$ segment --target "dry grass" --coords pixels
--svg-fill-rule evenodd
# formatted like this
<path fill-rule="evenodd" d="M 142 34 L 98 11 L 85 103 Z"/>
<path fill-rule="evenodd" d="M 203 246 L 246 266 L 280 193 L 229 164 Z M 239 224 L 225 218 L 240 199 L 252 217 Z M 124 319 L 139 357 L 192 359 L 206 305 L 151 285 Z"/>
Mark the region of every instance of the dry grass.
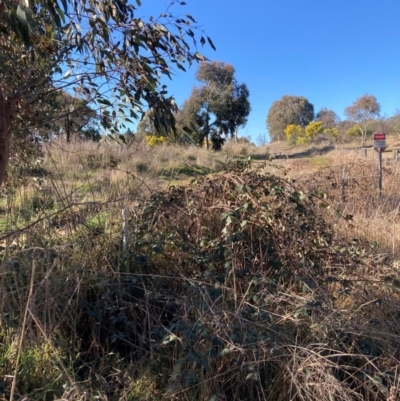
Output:
<path fill-rule="evenodd" d="M 16 395 L 29 400 L 94 400 L 115 401 L 164 400 L 393 401 L 400 397 L 399 309 L 400 303 L 400 274 L 388 257 L 399 259 L 400 231 L 398 219 L 398 171 L 387 166 L 382 203 L 371 190 L 373 179 L 346 182 L 346 203 L 341 198 L 340 184 L 342 167 L 346 165 L 349 175 L 374 175 L 374 161 L 361 159 L 356 151 L 335 150 L 328 153 L 326 144 L 291 151 L 307 155 L 299 160 L 281 160 L 249 171 L 230 166 L 231 159 L 262 158 L 271 149 L 231 143 L 220 154 L 189 147 L 162 146 L 150 149 L 140 142 L 125 148 L 116 144 L 74 143 L 56 143 L 47 147 L 43 171 L 24 186 L 11 186 L 5 191 L 0 214 L 3 260 L 1 272 L 0 382 L 4 399 L 9 399 L 12 377 L 16 371 Z M 302 191 L 325 191 L 333 208 L 355 216 L 353 226 L 317 207 L 319 202 L 303 196 Z M 121 209 L 126 210 L 129 237 L 123 242 Z M 199 182 L 181 188 L 174 185 L 195 179 Z M 289 174 L 299 180 L 294 184 L 282 167 L 292 168 Z M 362 238 L 377 242 L 380 248 L 374 248 Z M 25 331 L 21 329 L 26 310 Z"/>
<path fill-rule="evenodd" d="M 317 191 L 326 194 L 334 209 L 340 210 L 343 214 L 352 215 L 354 220 L 350 230 L 348 225 L 338 224 L 339 234 L 345 238 L 360 237 L 378 243 L 377 251 L 388 255 L 395 261 L 400 260 L 400 221 L 399 217 L 400 199 L 400 166 L 393 161 L 391 153 L 383 155 L 383 187 L 382 198 L 378 200 L 378 170 L 376 153 L 369 148 L 366 159 L 359 149 L 349 149 L 338 148 L 321 157 L 322 163 L 318 157 L 294 160 L 290 160 L 283 165 L 290 170 L 290 176 L 302 183 L 310 192 Z M 343 182 L 343 173 L 345 178 Z"/>

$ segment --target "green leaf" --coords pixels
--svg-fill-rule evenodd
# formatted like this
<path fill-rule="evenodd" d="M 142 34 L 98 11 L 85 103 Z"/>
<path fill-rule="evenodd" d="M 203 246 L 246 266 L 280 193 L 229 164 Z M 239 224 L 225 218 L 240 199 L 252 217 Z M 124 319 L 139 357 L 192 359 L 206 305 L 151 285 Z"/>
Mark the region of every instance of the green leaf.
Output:
<path fill-rule="evenodd" d="M 99 99 L 98 102 L 98 103 L 103 104 L 108 106 L 112 106 L 111 102 L 109 100 L 102 98 L 103 99 Z"/>
<path fill-rule="evenodd" d="M 13 19 L 12 21 L 16 24 L 13 24 L 14 28 L 23 40 L 26 46 L 29 46 L 31 43 L 31 29 L 30 25 L 28 21 L 28 10 L 26 7 L 19 4 L 16 11 L 17 21 Z"/>
<path fill-rule="evenodd" d="M 196 23 L 196 21 L 190 14 L 186 14 L 186 17 L 192 21 L 194 23 Z"/>
<path fill-rule="evenodd" d="M 214 51 L 216 51 L 216 48 L 214 44 L 211 39 L 211 37 L 210 39 L 207 35 L 207 38 L 208 42 Z"/>
<path fill-rule="evenodd" d="M 178 62 L 176 62 L 177 67 L 181 70 L 185 72 L 186 72 L 186 70 L 183 66 L 183 65 Z"/>
<path fill-rule="evenodd" d="M 58 7 L 57 6 L 56 11 L 61 19 L 64 24 L 65 22 L 65 16 L 62 10 Z"/>
<path fill-rule="evenodd" d="M 68 12 L 67 1 L 68 0 L 61 0 L 61 2 L 63 6 L 64 12 L 66 13 Z"/>
<path fill-rule="evenodd" d="M 52 16 L 58 28 L 61 28 L 62 26 L 60 17 L 58 13 L 57 13 L 53 3 L 49 0 L 47 3 L 47 8 Z"/>

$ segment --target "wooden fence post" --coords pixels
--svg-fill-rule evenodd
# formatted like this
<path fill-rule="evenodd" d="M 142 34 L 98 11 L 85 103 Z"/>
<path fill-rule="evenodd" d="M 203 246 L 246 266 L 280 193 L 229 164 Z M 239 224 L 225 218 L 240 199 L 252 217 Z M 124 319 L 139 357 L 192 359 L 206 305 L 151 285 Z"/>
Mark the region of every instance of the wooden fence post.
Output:
<path fill-rule="evenodd" d="M 367 158 L 367 148 L 361 148 L 361 157 Z"/>
<path fill-rule="evenodd" d="M 344 202 L 345 202 L 345 183 L 346 177 L 345 179 L 346 173 L 346 167 L 343 167 L 342 172 L 342 186 L 341 201 Z"/>

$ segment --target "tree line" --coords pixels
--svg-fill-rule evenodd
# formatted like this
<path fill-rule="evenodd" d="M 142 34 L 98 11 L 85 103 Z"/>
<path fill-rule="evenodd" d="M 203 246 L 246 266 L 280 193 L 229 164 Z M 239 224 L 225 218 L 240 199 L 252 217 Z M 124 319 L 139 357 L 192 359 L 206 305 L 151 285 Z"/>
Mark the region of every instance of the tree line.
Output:
<path fill-rule="evenodd" d="M 248 86 L 244 83 L 239 84 L 235 76 L 235 68 L 226 62 L 200 62 L 196 77 L 200 85 L 194 86 L 189 97 L 175 114 L 177 133 L 175 140 L 185 139 L 190 142 L 210 148 L 218 151 L 225 141 L 230 138 L 238 140 L 237 134 L 238 128 L 246 124 L 251 109 Z M 286 141 L 296 145 L 312 142 L 318 135 L 336 141 L 351 140 L 352 137 L 360 137 L 360 141 L 363 146 L 368 136 L 376 131 L 388 132 L 400 132 L 400 112 L 390 117 L 381 117 L 381 107 L 374 95 L 366 94 L 358 98 L 344 110 L 345 120 L 341 120 L 334 110 L 323 107 L 316 113 L 313 104 L 303 96 L 294 96 L 286 95 L 273 103 L 267 113 L 266 126 L 271 141 Z M 147 136 L 154 143 L 153 137 L 171 138 L 171 133 L 164 130 L 158 131 L 152 121 L 152 111 L 148 111 L 138 126 L 138 134 Z"/>
<path fill-rule="evenodd" d="M 348 118 L 342 122 L 334 111 L 327 108 L 322 108 L 315 114 L 314 107 L 304 96 L 284 96 L 279 100 L 275 101 L 267 113 L 266 124 L 270 137 L 271 141 L 279 141 L 286 140 L 290 143 L 295 144 L 300 144 L 311 142 L 318 134 L 328 136 L 335 140 L 345 140 L 348 138 L 356 136 L 360 137 L 362 146 L 364 145 L 368 136 L 374 132 L 379 131 L 387 133 L 393 132 L 400 132 L 400 112 L 390 117 L 384 117 L 380 115 L 381 107 L 375 96 L 369 94 L 365 94 L 356 99 L 352 104 L 345 108 L 344 115 Z"/>

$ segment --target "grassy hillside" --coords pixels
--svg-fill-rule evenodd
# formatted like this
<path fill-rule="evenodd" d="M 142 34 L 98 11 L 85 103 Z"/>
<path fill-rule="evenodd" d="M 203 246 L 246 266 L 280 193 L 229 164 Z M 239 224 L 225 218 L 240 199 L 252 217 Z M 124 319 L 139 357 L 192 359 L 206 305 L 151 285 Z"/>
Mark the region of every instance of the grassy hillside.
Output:
<path fill-rule="evenodd" d="M 57 142 L 44 148 L 44 161 L 21 177 L 11 176 L 3 191 L 0 208 L 0 238 L 3 256 L 1 282 L 0 397 L 33 400 L 274 400 L 397 400 L 400 396 L 398 373 L 400 365 L 399 342 L 400 278 L 398 273 L 399 217 L 398 167 L 392 162 L 385 165 L 383 198 L 379 202 L 375 188 L 376 164 L 371 151 L 366 160 L 359 151 L 322 144 L 299 148 L 256 147 L 244 144 L 229 144 L 218 154 L 203 149 L 162 146 L 151 149 L 138 142 L 126 148 L 115 144 L 74 143 Z M 267 159 L 278 152 L 297 154 L 297 158 Z"/>

